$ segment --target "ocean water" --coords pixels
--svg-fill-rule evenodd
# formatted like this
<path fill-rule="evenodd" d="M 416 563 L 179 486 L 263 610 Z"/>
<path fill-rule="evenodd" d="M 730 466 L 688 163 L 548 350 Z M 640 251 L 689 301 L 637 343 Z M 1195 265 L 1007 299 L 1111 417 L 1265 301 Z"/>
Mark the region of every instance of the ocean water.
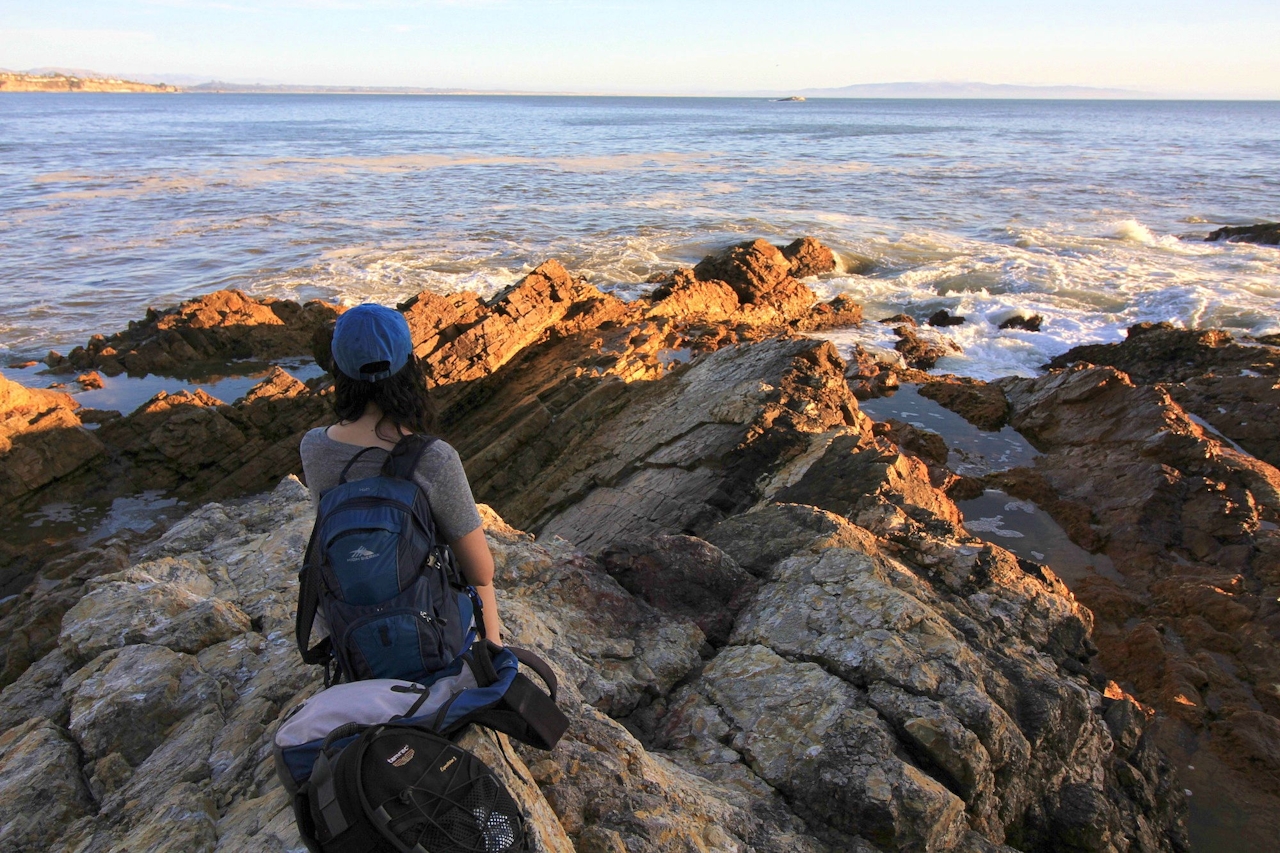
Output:
<path fill-rule="evenodd" d="M 1080 342 L 1119 340 L 1132 322 L 1161 320 L 1261 334 L 1280 331 L 1280 249 L 1239 244 L 1204 244 L 1200 238 L 1219 225 L 1280 219 L 1280 102 L 1124 102 L 815 100 L 785 103 L 751 99 L 13 94 L 0 96 L 0 358 L 5 364 L 83 343 L 91 334 L 116 331 L 145 311 L 226 286 L 272 296 L 394 303 L 424 289 L 497 292 L 546 258 L 556 258 L 603 289 L 634 298 L 650 274 L 695 262 L 712 249 L 759 235 L 780 243 L 810 233 L 836 249 L 846 269 L 811 282 L 824 298 L 846 291 L 864 302 L 869 319 L 905 311 L 922 317 L 943 307 L 970 320 L 942 331 L 965 349 L 937 369 L 981 377 L 1034 373 L 1045 360 Z M 831 336 L 840 345 L 892 346 L 889 329 L 872 323 Z M 998 322 L 1019 311 L 1044 315 L 1042 332 L 998 331 Z M 47 385 L 47 378 L 22 370 L 20 380 Z"/>

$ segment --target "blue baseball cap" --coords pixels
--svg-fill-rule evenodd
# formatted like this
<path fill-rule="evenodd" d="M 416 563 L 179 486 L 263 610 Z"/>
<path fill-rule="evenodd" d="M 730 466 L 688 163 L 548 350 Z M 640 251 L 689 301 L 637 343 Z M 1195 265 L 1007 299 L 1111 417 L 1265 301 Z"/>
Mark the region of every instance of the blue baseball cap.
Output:
<path fill-rule="evenodd" d="M 400 312 L 377 304 L 367 303 L 351 308 L 340 316 L 335 325 L 331 351 L 337 367 L 346 377 L 359 380 L 378 381 L 390 377 L 404 367 L 414 349 L 407 321 Z"/>

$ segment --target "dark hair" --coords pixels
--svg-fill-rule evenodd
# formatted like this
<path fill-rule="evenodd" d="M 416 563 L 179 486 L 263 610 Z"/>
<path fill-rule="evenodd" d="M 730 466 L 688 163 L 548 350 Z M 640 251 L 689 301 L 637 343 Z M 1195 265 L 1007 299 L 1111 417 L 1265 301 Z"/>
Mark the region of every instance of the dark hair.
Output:
<path fill-rule="evenodd" d="M 425 378 L 416 357 L 411 354 L 404 367 L 388 378 L 373 382 L 349 378 L 338 369 L 333 370 L 334 382 L 333 409 L 340 421 L 354 421 L 363 415 L 369 403 L 374 403 L 384 414 L 374 430 L 379 437 L 389 441 L 397 441 L 403 429 L 425 434 L 432 433 L 436 429 L 437 410 L 427 388 Z M 395 429 L 388 435 L 383 434 L 384 423 Z"/>

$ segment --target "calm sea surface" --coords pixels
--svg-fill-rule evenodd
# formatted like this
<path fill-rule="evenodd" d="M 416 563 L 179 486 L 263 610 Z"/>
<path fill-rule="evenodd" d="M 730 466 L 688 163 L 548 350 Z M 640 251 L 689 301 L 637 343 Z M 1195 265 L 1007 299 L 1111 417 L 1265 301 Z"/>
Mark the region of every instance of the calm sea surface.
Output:
<path fill-rule="evenodd" d="M 726 243 L 761 235 L 778 242 L 813 233 L 848 259 L 873 259 L 868 275 L 837 274 L 816 282 L 823 297 L 850 290 L 868 305 L 868 317 L 946 308 L 971 320 L 947 331 L 966 351 L 938 368 L 981 376 L 1031 372 L 1047 358 L 1082 340 L 1116 340 L 1136 320 L 1168 320 L 1259 333 L 1280 331 L 1280 249 L 1196 242 L 1211 228 L 1280 217 L 1280 103 L 810 100 L 799 104 L 747 99 L 13 94 L 0 96 L 0 359 L 39 356 L 121 328 L 149 305 L 164 306 L 223 286 L 282 297 L 394 302 L 422 289 L 496 291 L 547 257 L 557 258 L 604 289 L 635 296 L 650 273 L 690 263 Z M 996 324 L 1020 308 L 1046 316 L 1043 333 L 997 332 Z M 835 335 L 838 343 L 889 344 L 888 331 L 879 327 Z"/>

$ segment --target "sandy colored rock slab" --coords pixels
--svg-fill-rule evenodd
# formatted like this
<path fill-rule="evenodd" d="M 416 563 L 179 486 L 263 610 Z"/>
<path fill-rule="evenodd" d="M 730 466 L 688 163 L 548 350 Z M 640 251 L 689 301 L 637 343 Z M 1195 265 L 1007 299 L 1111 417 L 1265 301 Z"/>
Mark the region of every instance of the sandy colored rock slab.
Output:
<path fill-rule="evenodd" d="M 104 578 L 63 617 L 63 629 L 59 639 L 60 647 L 72 660 L 87 661 L 109 649 L 136 644 L 149 644 L 191 654 L 250 630 L 250 618 L 232 602 L 213 597 L 212 589 L 176 582 L 158 580 L 143 570 L 117 579 Z M 209 579 L 199 576 L 207 584 Z"/>
<path fill-rule="evenodd" d="M 78 750 L 75 743 L 61 727 L 41 718 L 35 718 L 0 735 L 0 829 L 0 848 L 13 851 L 49 849 L 68 823 L 93 812 L 94 805 L 80 772 Z"/>
<path fill-rule="evenodd" d="M 710 699 L 727 714 L 734 732 L 731 743 L 763 779 L 787 793 L 792 802 L 836 828 L 890 849 L 941 850 L 953 848 L 965 830 L 963 802 L 921 771 L 894 758 L 894 738 L 854 688 L 813 664 L 792 665 L 762 646 L 736 646 L 725 651 L 704 671 L 703 678 Z"/>
<path fill-rule="evenodd" d="M 159 646 L 132 645 L 106 652 L 68 678 L 62 687 L 70 702 L 70 729 L 89 761 L 118 751 L 133 767 L 139 765 L 163 741 L 174 724 L 193 714 L 220 711 L 221 692 L 216 683 L 200 670 L 195 658 Z M 131 720 L 128 727 L 119 724 L 122 719 Z"/>

